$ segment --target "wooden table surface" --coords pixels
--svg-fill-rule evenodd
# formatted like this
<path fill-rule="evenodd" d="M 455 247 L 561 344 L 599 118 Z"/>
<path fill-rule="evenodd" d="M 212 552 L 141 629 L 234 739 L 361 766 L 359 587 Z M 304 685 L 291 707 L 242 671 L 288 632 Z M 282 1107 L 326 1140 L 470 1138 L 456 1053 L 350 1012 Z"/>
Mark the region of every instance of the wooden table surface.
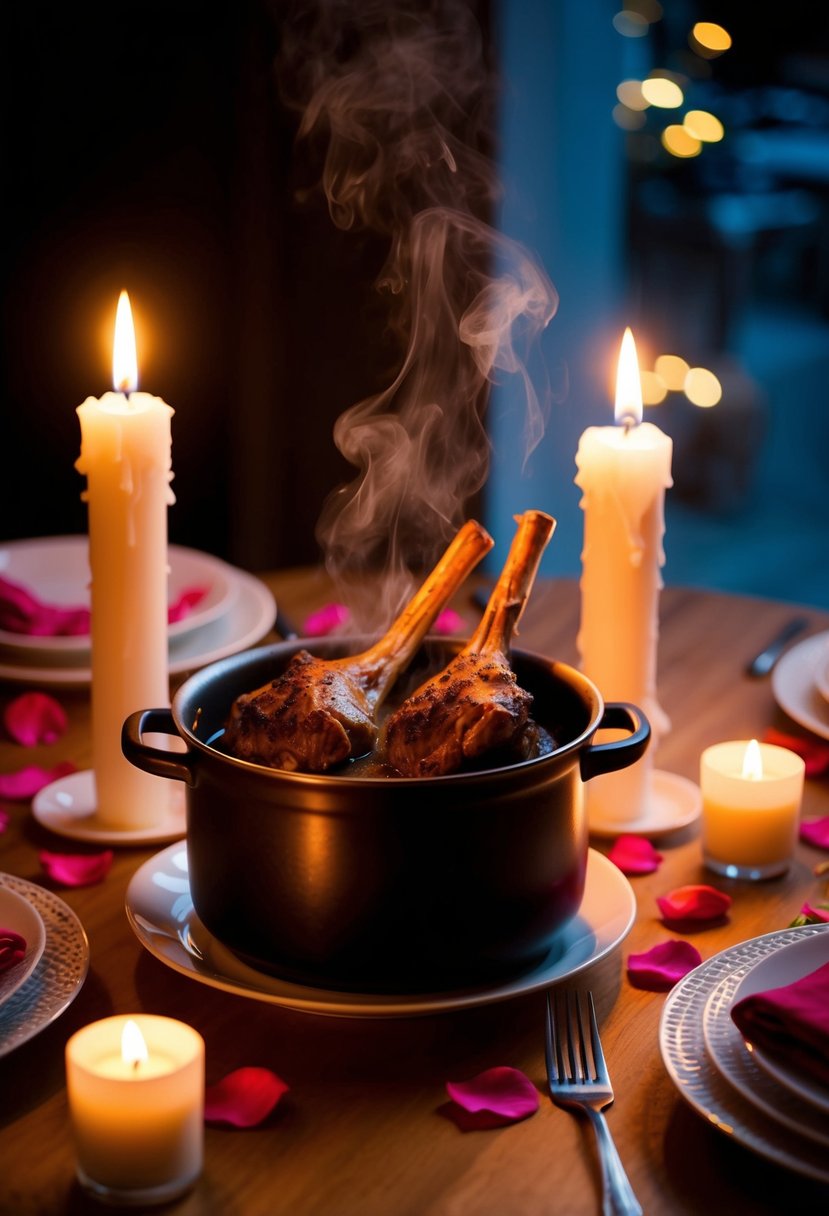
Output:
<path fill-rule="evenodd" d="M 376 1216 L 494 1216 L 595 1213 L 601 1209 L 593 1136 L 585 1123 L 542 1098 L 539 1112 L 522 1123 L 495 1130 L 463 1132 L 443 1113 L 446 1080 L 464 1080 L 495 1064 L 517 1066 L 544 1089 L 543 996 L 538 993 L 465 1011 L 403 1019 L 344 1019 L 304 1014 L 209 988 L 167 968 L 142 948 L 129 929 L 123 906 L 129 878 L 157 848 L 118 849 L 112 871 L 99 886 L 55 890 L 79 915 L 90 940 L 90 974 L 75 1001 L 52 1025 L 0 1061 L 0 1214 L 97 1212 L 73 1180 L 73 1158 L 64 1080 L 64 1044 L 75 1029 L 109 1014 L 142 1011 L 172 1016 L 193 1024 L 205 1038 L 208 1084 L 241 1065 L 269 1066 L 291 1087 L 265 1125 L 245 1132 L 207 1128 L 204 1174 L 192 1193 L 167 1209 L 179 1216 L 270 1216 L 275 1213 Z M 710 881 L 734 897 L 729 922 L 693 935 L 704 960 L 733 944 L 788 925 L 806 897 L 817 899 L 825 887 L 812 871 L 822 854 L 802 845 L 787 876 L 755 884 L 719 879 L 704 871 L 695 827 L 662 841 L 664 862 L 656 874 L 632 879 L 639 912 L 629 939 L 584 977 L 598 994 L 603 1040 L 617 1096 L 608 1119 L 634 1188 L 648 1216 L 827 1210 L 828 1189 L 776 1166 L 734 1143 L 685 1105 L 668 1076 L 658 1049 L 658 1023 L 666 997 L 632 988 L 624 973 L 625 958 L 670 936 L 659 920 L 654 897 L 682 884 Z M 701 749 L 718 740 L 760 736 L 768 725 L 802 734 L 775 706 L 770 680 L 749 680 L 743 663 L 793 612 L 788 604 L 671 588 L 662 595 L 658 692 L 673 726 L 657 752 L 657 766 L 696 780 Z M 538 582 L 521 628 L 521 645 L 574 663 L 578 589 L 568 581 Z M 87 693 L 58 693 L 71 718 L 69 732 L 54 745 L 25 750 L 5 740 L 0 745 L 1 771 L 71 759 L 82 769 L 90 766 Z M 38 863 L 38 848 L 73 851 L 80 848 L 41 829 L 24 803 L 7 804 L 12 822 L 0 840 L 2 870 L 48 886 Z M 281 606 L 296 621 L 331 595 L 320 572 L 294 571 L 267 578 Z M 802 813 L 809 817 L 829 814 L 829 780 L 807 780 Z M 812 633 L 829 628 L 829 614 L 807 610 Z M 0 687 L 0 708 L 22 689 Z M 471 623 L 477 616 L 468 599 L 457 602 Z"/>

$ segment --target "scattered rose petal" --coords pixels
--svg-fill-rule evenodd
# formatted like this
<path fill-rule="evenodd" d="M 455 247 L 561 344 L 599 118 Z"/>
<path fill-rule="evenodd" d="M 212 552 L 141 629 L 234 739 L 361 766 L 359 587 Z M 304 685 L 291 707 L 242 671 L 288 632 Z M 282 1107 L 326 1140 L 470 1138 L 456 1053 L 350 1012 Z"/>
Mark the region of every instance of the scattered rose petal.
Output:
<path fill-rule="evenodd" d="M 657 851 L 647 839 L 630 834 L 623 834 L 617 838 L 608 854 L 609 859 L 626 875 L 646 874 L 657 870 L 663 859 L 663 855 Z"/>
<path fill-rule="evenodd" d="M 308 615 L 303 624 L 303 635 L 307 637 L 320 637 L 328 635 L 349 619 L 349 609 L 342 603 L 328 603 L 315 612 Z"/>
<path fill-rule="evenodd" d="M 191 613 L 193 608 L 197 606 L 208 593 L 209 588 L 203 587 L 193 587 L 184 589 L 175 601 L 171 602 L 168 606 L 168 623 L 174 623 L 183 619 Z"/>
<path fill-rule="evenodd" d="M 112 849 L 93 854 L 63 854 L 39 851 L 39 860 L 46 874 L 53 880 L 65 886 L 76 887 L 91 885 L 102 881 L 111 868 L 114 855 Z"/>
<path fill-rule="evenodd" d="M 804 760 L 806 777 L 812 778 L 821 776 L 829 772 L 829 744 L 815 739 L 810 739 L 781 732 L 773 728 L 768 728 L 765 732 L 763 737 L 764 741 L 786 748 L 794 752 Z"/>
<path fill-rule="evenodd" d="M 806 900 L 801 909 L 799 915 L 805 919 L 803 923 L 829 923 L 829 907 L 821 905 L 815 906 L 810 904 Z"/>
<path fill-rule="evenodd" d="M 14 930 L 6 928 L 0 928 L 0 974 L 18 964 L 24 959 L 26 950 L 26 940 Z"/>
<path fill-rule="evenodd" d="M 3 809 L 0 809 L 0 834 L 6 831 L 11 820 L 10 813 Z"/>
<path fill-rule="evenodd" d="M 58 740 L 67 729 L 68 721 L 65 710 L 54 698 L 43 692 L 33 691 L 22 694 L 7 704 L 3 717 L 4 724 L 10 736 L 19 744 L 30 747 L 40 744 L 51 744 Z"/>
<path fill-rule="evenodd" d="M 71 636 L 89 633 L 90 610 L 85 607 L 67 607 L 43 603 L 23 586 L 0 577 L 0 627 L 11 632 L 35 636 Z"/>
<path fill-rule="evenodd" d="M 76 771 L 76 765 L 70 761 L 64 761 L 49 769 L 45 769 L 39 766 L 27 766 L 12 773 L 0 774 L 0 797 L 12 800 L 23 800 L 32 798 L 38 791 L 55 781 Z"/>
<path fill-rule="evenodd" d="M 242 1067 L 232 1072 L 215 1084 L 205 1089 L 205 1121 L 226 1124 L 241 1128 L 256 1126 L 269 1115 L 289 1087 L 282 1079 L 270 1070 L 260 1067 Z"/>
<path fill-rule="evenodd" d="M 810 845 L 821 848 L 829 849 L 829 815 L 819 819 L 801 821 L 799 832 L 800 838 Z"/>
<path fill-rule="evenodd" d="M 718 920 L 725 916 L 732 903 L 730 896 L 708 885 L 688 885 L 676 888 L 663 897 L 657 897 L 656 901 L 665 922 L 698 922 Z"/>
<path fill-rule="evenodd" d="M 699 952 L 691 943 L 681 940 L 671 939 L 658 945 L 643 953 L 629 955 L 627 963 L 628 979 L 634 987 L 652 991 L 668 991 L 682 978 L 702 962 L 702 958 Z"/>
<path fill-rule="evenodd" d="M 465 627 L 465 620 L 458 612 L 451 608 L 446 608 L 439 614 L 434 623 L 433 628 L 434 633 L 440 635 L 452 635 L 460 633 Z"/>
<path fill-rule="evenodd" d="M 489 1118 L 484 1120 L 476 1119 L 471 1123 L 459 1115 L 455 1120 L 465 1131 L 474 1126 L 498 1126 L 524 1119 L 535 1112 L 539 1105 L 538 1091 L 528 1077 L 519 1070 L 508 1066 L 499 1066 L 487 1070 L 465 1082 L 446 1082 L 446 1090 L 455 1105 L 462 1111 L 472 1115 L 486 1114 Z"/>

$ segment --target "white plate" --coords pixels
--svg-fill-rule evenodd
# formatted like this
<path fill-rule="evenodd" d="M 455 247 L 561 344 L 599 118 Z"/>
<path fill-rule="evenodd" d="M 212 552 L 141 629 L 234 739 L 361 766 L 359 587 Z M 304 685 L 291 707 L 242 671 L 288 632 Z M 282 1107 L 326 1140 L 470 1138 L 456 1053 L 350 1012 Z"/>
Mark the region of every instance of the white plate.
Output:
<path fill-rule="evenodd" d="M 42 920 L 35 909 L 22 895 L 0 886 L 0 927 L 13 930 L 21 935 L 26 941 L 26 952 L 23 960 L 9 969 L 0 973 L 0 1006 L 2 1006 L 29 977 L 39 961 L 45 945 L 45 930 Z"/>
<path fill-rule="evenodd" d="M 745 976 L 734 993 L 735 1001 L 756 993 L 793 983 L 829 961 L 829 934 L 790 947 L 766 959 Z M 754 1047 L 753 1055 L 757 1063 L 777 1082 L 802 1100 L 811 1103 L 829 1116 L 829 1090 L 815 1080 L 780 1062 L 767 1052 Z"/>
<path fill-rule="evenodd" d="M 783 947 L 756 964 L 737 967 L 713 989 L 706 1004 L 703 1016 L 703 1030 L 706 1047 L 714 1064 L 722 1074 L 742 1095 L 776 1121 L 829 1147 L 829 1093 L 823 1091 L 824 1112 L 809 1104 L 806 1093 L 807 1083 L 790 1078 L 782 1085 L 760 1066 L 760 1053 L 755 1049 L 749 1051 L 741 1033 L 730 1016 L 731 1009 L 737 1001 L 748 995 L 793 982 L 829 960 L 829 934 L 822 933 Z"/>
<path fill-rule="evenodd" d="M 829 739 L 829 703 L 819 693 L 815 681 L 820 662 L 825 661 L 826 648 L 829 643 L 829 631 L 807 638 L 784 654 L 775 667 L 772 674 L 772 689 L 778 705 L 796 722 L 824 738 Z"/>
<path fill-rule="evenodd" d="M 0 545 L 0 576 L 25 587 L 45 603 L 72 607 L 89 605 L 88 538 L 83 535 L 8 542 Z M 233 568 L 214 556 L 171 544 L 168 549 L 169 571 L 169 600 L 174 603 L 186 589 L 205 587 L 208 593 L 182 619 L 169 625 L 168 634 L 171 639 L 177 639 L 211 622 L 228 610 L 234 593 Z M 89 662 L 90 644 L 89 634 L 73 636 L 31 636 L 0 629 L 0 648 L 17 661 L 44 664 Z"/>
<path fill-rule="evenodd" d="M 72 773 L 46 786 L 35 795 L 32 804 L 32 815 L 43 827 L 66 838 L 124 846 L 162 843 L 183 838 L 186 834 L 186 803 L 184 786 L 178 782 L 158 780 L 170 787 L 165 793 L 169 804 L 162 819 L 150 827 L 139 829 L 117 830 L 100 823 L 96 817 L 97 804 L 94 772 L 89 769 Z"/>
<path fill-rule="evenodd" d="M 236 593 L 226 613 L 204 627 L 182 637 L 171 651 L 168 667 L 170 675 L 184 675 L 217 660 L 246 649 L 262 639 L 273 625 L 276 617 L 276 604 L 271 593 L 260 580 L 244 572 L 230 568 Z M 11 663 L 0 663 L 0 680 L 40 687 L 82 688 L 91 682 L 91 669 L 81 666 L 28 666 Z"/>
<path fill-rule="evenodd" d="M 84 982 L 89 966 L 89 945 L 81 923 L 73 911 L 51 891 L 6 873 L 0 873 L 0 887 L 18 894 L 27 900 L 39 914 L 45 928 L 45 944 L 42 956 L 29 979 L 0 1009 L 0 1058 L 33 1037 L 58 1017 L 76 997 Z"/>
<path fill-rule="evenodd" d="M 706 1051 L 703 1024 L 704 1009 L 713 989 L 739 967 L 749 969 L 776 951 L 793 943 L 828 931 L 826 925 L 809 925 L 797 928 L 780 930 L 726 949 L 693 970 L 671 990 L 664 1005 L 659 1030 L 659 1046 L 667 1071 L 683 1098 L 714 1127 L 758 1154 L 796 1172 L 829 1183 L 829 1158 L 824 1147 L 768 1118 L 725 1080 Z"/>
<path fill-rule="evenodd" d="M 815 683 L 819 692 L 828 703 L 829 701 L 829 634 L 826 633 L 822 657 L 818 655 L 818 664 L 815 676 Z"/>
<path fill-rule="evenodd" d="M 127 917 L 140 942 L 161 962 L 199 982 L 240 995 L 305 1012 L 351 1017 L 398 1017 L 429 1014 L 502 1001 L 574 976 L 604 957 L 627 936 L 635 918 L 636 902 L 631 886 L 619 869 L 596 851 L 589 850 L 585 894 L 578 914 L 563 933 L 559 951 L 532 971 L 492 987 L 413 995 L 364 994 L 325 990 L 291 983 L 252 969 L 216 941 L 196 917 L 190 895 L 186 848 L 181 844 L 169 846 L 139 868 L 129 884 L 126 899 Z"/>

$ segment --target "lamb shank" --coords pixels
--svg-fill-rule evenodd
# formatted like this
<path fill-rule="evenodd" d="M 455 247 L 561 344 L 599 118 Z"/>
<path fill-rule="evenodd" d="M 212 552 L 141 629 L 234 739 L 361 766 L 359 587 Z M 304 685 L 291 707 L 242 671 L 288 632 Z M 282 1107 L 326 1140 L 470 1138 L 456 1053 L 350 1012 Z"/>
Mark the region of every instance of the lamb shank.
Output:
<path fill-rule="evenodd" d="M 555 527 L 555 520 L 541 511 L 530 511 L 517 518 L 518 528 L 505 564 L 473 638 L 442 672 L 430 678 L 389 717 L 385 729 L 385 758 L 401 775 L 411 777 L 436 776 L 455 772 L 470 761 L 496 749 L 519 745 L 531 735 L 529 712 L 533 697 L 519 686 L 507 658 L 511 639 L 528 599 L 543 552 Z"/>
<path fill-rule="evenodd" d="M 302 649 L 294 656 L 283 674 L 258 689 L 240 696 L 234 701 L 222 743 L 233 756 L 281 769 L 319 773 L 371 750 L 377 735 L 376 712 L 400 672 L 408 662 L 444 606 L 494 541 L 477 521 L 468 521 L 458 532 L 439 562 L 382 639 L 361 654 L 338 659 L 321 659 Z"/>

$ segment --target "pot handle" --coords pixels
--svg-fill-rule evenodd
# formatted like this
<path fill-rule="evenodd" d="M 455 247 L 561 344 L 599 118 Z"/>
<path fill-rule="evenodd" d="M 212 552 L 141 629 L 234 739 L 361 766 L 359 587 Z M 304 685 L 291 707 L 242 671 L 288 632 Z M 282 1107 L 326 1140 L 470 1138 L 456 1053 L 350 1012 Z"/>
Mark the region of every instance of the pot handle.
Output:
<path fill-rule="evenodd" d="M 122 752 L 134 766 L 154 775 L 183 781 L 190 786 L 195 784 L 196 752 L 169 752 L 143 742 L 143 734 L 152 732 L 168 734 L 180 738 L 170 710 L 166 708 L 135 711 L 123 723 L 121 735 Z"/>
<path fill-rule="evenodd" d="M 597 729 L 618 728 L 630 730 L 631 734 L 626 738 L 606 743 L 592 744 L 581 752 L 580 759 L 581 778 L 584 782 L 600 774 L 616 771 L 629 766 L 641 758 L 647 748 L 651 734 L 650 724 L 638 706 L 625 702 L 611 702 L 606 705 Z"/>

